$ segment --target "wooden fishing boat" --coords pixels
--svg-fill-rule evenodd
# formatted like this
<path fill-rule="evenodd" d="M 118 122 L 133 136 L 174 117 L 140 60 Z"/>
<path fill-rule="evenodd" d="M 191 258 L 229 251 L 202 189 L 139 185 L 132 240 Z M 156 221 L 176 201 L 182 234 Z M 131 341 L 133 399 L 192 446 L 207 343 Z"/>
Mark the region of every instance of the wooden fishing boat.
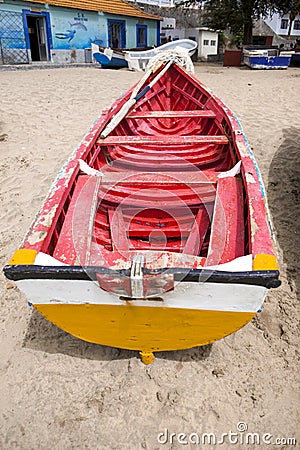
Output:
<path fill-rule="evenodd" d="M 141 81 L 114 103 L 110 109 L 104 111 L 59 173 L 42 208 L 38 214 L 23 243 L 4 270 L 6 277 L 15 282 L 33 305 L 46 319 L 80 339 L 104 345 L 140 351 L 144 363 L 153 362 L 153 352 L 190 348 L 210 343 L 234 332 L 250 321 L 261 308 L 268 289 L 279 286 L 279 273 L 273 249 L 263 183 L 252 152 L 237 118 L 205 85 L 172 60 L 145 74 Z"/>

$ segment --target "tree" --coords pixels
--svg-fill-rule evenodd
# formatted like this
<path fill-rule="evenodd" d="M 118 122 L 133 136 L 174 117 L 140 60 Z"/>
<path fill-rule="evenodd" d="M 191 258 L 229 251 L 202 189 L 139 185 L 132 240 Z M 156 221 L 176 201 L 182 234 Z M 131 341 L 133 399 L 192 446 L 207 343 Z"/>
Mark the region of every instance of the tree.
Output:
<path fill-rule="evenodd" d="M 276 11 L 276 5 L 275 1 L 269 0 L 207 0 L 204 4 L 204 9 L 203 24 L 215 30 L 224 30 L 229 29 L 233 35 L 237 35 L 242 34 L 242 40 L 243 44 L 252 44 L 253 37 L 252 34 L 254 20 L 262 17 L 266 17 L 268 14 Z M 194 4 L 195 0 L 184 0 L 179 4 L 188 6 Z M 279 0 L 276 1 L 280 4 Z"/>

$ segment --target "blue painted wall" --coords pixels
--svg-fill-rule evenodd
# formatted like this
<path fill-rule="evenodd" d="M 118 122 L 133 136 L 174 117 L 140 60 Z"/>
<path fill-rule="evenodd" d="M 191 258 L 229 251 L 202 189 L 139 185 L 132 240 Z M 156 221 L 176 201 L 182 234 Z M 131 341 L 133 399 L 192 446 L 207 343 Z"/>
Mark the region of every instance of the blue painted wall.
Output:
<path fill-rule="evenodd" d="M 48 52 L 58 50 L 70 51 L 75 49 L 82 50 L 90 47 L 92 42 L 105 46 L 108 46 L 108 19 L 116 20 L 117 19 L 125 21 L 125 47 L 137 47 L 136 34 L 136 26 L 139 24 L 147 27 L 147 46 L 157 45 L 157 25 L 158 21 L 154 20 L 142 19 L 134 17 L 120 16 L 110 14 L 93 12 L 58 7 L 33 4 L 21 1 L 13 2 L 7 1 L 4 3 L 0 3 L 0 11 L 9 11 L 22 14 L 24 19 L 24 10 L 35 12 L 39 11 L 46 17 L 45 13 L 47 13 L 48 21 Z M 24 25 L 25 41 L 28 49 L 29 42 L 28 33 L 25 20 Z M 19 43 L 15 47 L 24 45 L 20 31 L 15 31 L 20 34 Z M 3 31 L 0 23 L 0 36 Z"/>
<path fill-rule="evenodd" d="M 96 13 L 85 11 L 81 11 L 69 9 L 68 10 L 60 8 L 49 8 L 52 26 L 53 48 L 58 50 L 60 49 L 67 50 L 71 48 L 82 49 L 90 47 L 92 41 L 102 45 L 106 45 L 107 36 L 106 35 L 105 30 L 101 23 L 102 22 L 101 17 Z"/>

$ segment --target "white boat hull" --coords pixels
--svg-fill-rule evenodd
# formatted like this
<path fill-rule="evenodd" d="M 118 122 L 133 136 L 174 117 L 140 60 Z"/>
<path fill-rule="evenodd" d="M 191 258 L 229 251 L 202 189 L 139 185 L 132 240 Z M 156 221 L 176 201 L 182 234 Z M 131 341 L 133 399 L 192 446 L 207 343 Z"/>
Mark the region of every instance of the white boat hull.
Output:
<path fill-rule="evenodd" d="M 230 311 L 235 312 L 257 312 L 260 308 L 264 300 L 267 290 L 264 286 L 259 286 L 239 284 L 207 283 L 194 283 L 184 282 L 177 285 L 174 291 L 160 295 L 160 301 L 148 299 L 144 300 L 131 300 L 129 305 L 138 307 L 141 306 L 161 308 L 178 308 L 198 310 Z M 34 305 L 45 304 L 53 305 L 66 304 L 72 304 L 117 305 L 126 307 L 126 303 L 118 296 L 101 289 L 96 281 L 76 280 L 59 280 L 31 279 L 29 280 L 21 280 L 16 282 L 19 288 Z"/>
<path fill-rule="evenodd" d="M 125 52 L 125 58 L 128 63 L 128 69 L 133 70 L 140 71 L 145 70 L 151 59 L 160 52 L 172 50 L 179 48 L 187 50 L 190 57 L 196 52 L 197 44 L 194 40 L 186 39 L 174 40 L 176 41 L 169 42 L 158 47 L 150 50 L 142 51 L 137 51 Z"/>

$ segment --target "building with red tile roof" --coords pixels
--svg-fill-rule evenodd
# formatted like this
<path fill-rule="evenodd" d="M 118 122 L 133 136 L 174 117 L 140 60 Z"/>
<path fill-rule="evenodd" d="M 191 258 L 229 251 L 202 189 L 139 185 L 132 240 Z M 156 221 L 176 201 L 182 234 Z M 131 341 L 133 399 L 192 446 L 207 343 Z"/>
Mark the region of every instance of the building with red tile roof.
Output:
<path fill-rule="evenodd" d="M 80 1 L 72 0 L 21 0 L 17 2 L 13 0 L 1 0 L 0 5 L 0 64 L 27 63 L 38 61 L 47 61 L 55 63 L 72 63 L 91 62 L 91 44 L 95 43 L 104 47 L 130 48 L 155 46 L 160 44 L 160 25 L 161 17 L 145 12 L 137 7 L 123 0 L 84 0 Z"/>
<path fill-rule="evenodd" d="M 28 3 L 46 4 L 54 6 L 61 7 L 76 9 L 80 10 L 101 12 L 106 13 L 122 16 L 135 17 L 154 20 L 160 20 L 160 17 L 152 14 L 147 13 L 135 6 L 130 4 L 125 1 L 121 0 L 82 0 L 78 1 L 72 0 L 31 0 Z"/>

